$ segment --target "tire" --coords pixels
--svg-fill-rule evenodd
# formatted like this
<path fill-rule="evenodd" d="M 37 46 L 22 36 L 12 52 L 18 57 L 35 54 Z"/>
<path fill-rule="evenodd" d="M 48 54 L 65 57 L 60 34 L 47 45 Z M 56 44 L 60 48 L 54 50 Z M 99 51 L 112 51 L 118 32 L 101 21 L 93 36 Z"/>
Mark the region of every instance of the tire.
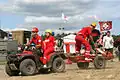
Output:
<path fill-rule="evenodd" d="M 96 56 L 94 60 L 94 67 L 97 69 L 104 69 L 106 65 L 106 61 L 104 57 L 102 56 Z"/>
<path fill-rule="evenodd" d="M 18 76 L 19 75 L 19 71 L 11 70 L 8 64 L 6 64 L 5 69 L 6 73 L 10 76 Z"/>
<path fill-rule="evenodd" d="M 36 71 L 36 66 L 35 62 L 31 59 L 27 59 L 23 60 L 20 64 L 20 71 L 22 75 L 29 76 L 34 75 Z"/>
<path fill-rule="evenodd" d="M 65 70 L 65 63 L 63 59 L 59 57 L 58 57 L 54 59 L 52 65 L 51 69 L 49 69 L 53 72 L 58 72 L 58 73 L 66 71 Z"/>
<path fill-rule="evenodd" d="M 77 65 L 79 69 L 87 69 L 89 67 L 89 63 L 87 62 L 78 62 Z"/>

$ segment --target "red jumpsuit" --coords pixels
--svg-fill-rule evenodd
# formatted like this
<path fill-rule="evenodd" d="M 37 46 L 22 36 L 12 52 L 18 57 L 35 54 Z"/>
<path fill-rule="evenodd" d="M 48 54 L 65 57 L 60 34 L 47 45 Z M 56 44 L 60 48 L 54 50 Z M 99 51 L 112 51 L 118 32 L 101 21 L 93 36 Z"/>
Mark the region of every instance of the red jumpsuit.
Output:
<path fill-rule="evenodd" d="M 88 56 L 90 53 L 90 51 L 91 47 L 89 43 L 86 39 L 87 39 L 90 34 L 91 36 L 91 31 L 92 31 L 90 27 L 88 26 L 89 27 L 85 27 L 80 30 L 77 34 L 75 38 L 76 44 L 76 53 L 78 51 L 79 52 L 81 48 L 81 44 L 83 44 L 85 46 L 86 52 L 85 52 Z"/>
<path fill-rule="evenodd" d="M 29 44 L 34 43 L 36 45 L 42 44 L 42 40 L 41 35 L 40 37 L 37 33 L 36 37 L 34 37 L 30 40 Z"/>
<path fill-rule="evenodd" d="M 52 36 L 49 37 L 44 39 L 46 40 L 43 41 L 43 47 L 44 55 L 43 64 L 46 64 L 48 59 L 48 56 L 49 54 L 54 52 L 55 42 L 55 38 Z"/>

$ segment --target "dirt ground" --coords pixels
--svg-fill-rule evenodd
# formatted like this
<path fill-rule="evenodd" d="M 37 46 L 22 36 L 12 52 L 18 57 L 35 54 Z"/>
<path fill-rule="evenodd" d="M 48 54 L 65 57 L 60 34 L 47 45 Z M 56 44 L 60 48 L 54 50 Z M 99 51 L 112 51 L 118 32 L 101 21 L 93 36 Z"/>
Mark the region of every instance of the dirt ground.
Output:
<path fill-rule="evenodd" d="M 5 66 L 4 65 L 0 66 L 0 80 L 120 80 L 120 62 L 116 59 L 115 58 L 114 62 L 107 61 L 106 69 L 98 69 L 100 70 L 95 69 L 92 63 L 90 65 L 88 69 L 77 69 L 79 68 L 75 65 L 77 64 L 66 65 L 66 71 L 63 73 L 56 73 L 42 74 L 38 74 L 34 76 L 16 76 L 10 77 L 5 73 L 4 68 Z"/>

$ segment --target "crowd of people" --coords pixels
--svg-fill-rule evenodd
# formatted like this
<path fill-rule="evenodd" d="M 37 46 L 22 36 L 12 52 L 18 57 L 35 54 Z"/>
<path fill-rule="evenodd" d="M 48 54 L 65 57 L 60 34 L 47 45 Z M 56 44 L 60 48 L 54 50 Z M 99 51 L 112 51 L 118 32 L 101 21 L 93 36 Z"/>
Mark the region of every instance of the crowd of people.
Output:
<path fill-rule="evenodd" d="M 87 27 L 83 27 L 77 34 L 76 32 L 75 42 L 76 40 L 76 54 L 79 54 L 80 53 L 81 45 L 84 45 L 85 49 L 85 51 L 84 56 L 85 54 L 85 60 L 91 60 L 90 57 L 91 53 L 90 55 L 91 48 L 95 48 L 97 47 L 96 43 L 98 43 L 102 46 L 104 47 L 105 51 L 111 51 L 112 53 L 113 49 L 113 45 L 114 41 L 112 36 L 110 35 L 110 31 L 108 31 L 107 30 L 106 35 L 101 33 L 100 32 L 99 30 L 95 29 L 97 25 L 95 22 L 93 23 L 92 23 L 88 26 Z M 40 35 L 38 35 L 39 30 L 37 29 L 39 28 L 35 27 L 32 30 L 32 37 L 28 44 L 26 45 L 31 45 L 29 44 L 34 43 L 36 46 L 36 48 L 44 50 L 43 51 L 43 57 L 44 55 L 43 61 L 44 67 L 47 67 L 47 60 L 48 58 L 47 57 L 49 54 L 54 52 L 55 50 L 55 44 L 56 46 L 55 37 L 54 38 L 53 33 L 51 29 L 47 29 L 45 32 L 45 39 L 43 40 Z"/>

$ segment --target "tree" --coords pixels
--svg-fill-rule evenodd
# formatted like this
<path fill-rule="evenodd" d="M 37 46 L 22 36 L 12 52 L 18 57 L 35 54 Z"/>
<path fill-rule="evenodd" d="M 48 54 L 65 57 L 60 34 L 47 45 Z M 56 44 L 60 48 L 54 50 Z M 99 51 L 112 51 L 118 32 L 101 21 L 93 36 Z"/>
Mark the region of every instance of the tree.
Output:
<path fill-rule="evenodd" d="M 114 45 L 115 47 L 120 46 L 120 35 L 112 35 L 114 40 Z"/>

